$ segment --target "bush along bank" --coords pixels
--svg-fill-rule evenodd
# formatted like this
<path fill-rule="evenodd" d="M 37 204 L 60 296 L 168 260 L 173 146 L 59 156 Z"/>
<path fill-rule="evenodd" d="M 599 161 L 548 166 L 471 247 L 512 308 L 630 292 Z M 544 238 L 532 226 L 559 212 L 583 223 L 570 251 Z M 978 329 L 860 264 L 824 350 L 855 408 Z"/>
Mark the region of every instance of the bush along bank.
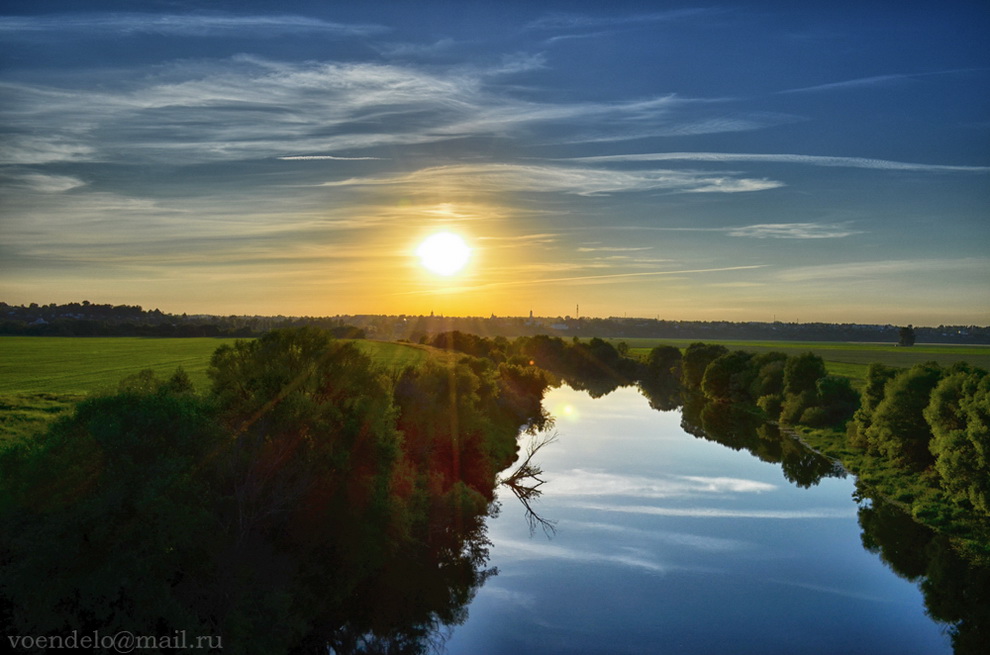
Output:
<path fill-rule="evenodd" d="M 877 495 L 907 511 L 914 519 L 951 538 L 953 545 L 972 561 L 990 564 L 990 373 L 962 362 L 945 368 L 931 361 L 902 370 L 877 363 L 869 365 L 867 384 L 859 394 L 846 378 L 827 374 L 823 360 L 810 352 L 795 357 L 775 352 L 756 354 L 698 342 L 687 347 L 679 359 L 665 345 L 653 350 L 647 360 L 648 378 L 656 385 L 665 375 L 679 380 L 683 393 L 697 395 L 712 403 L 737 405 L 791 430 L 809 445 L 840 462 L 857 477 L 861 497 Z"/>

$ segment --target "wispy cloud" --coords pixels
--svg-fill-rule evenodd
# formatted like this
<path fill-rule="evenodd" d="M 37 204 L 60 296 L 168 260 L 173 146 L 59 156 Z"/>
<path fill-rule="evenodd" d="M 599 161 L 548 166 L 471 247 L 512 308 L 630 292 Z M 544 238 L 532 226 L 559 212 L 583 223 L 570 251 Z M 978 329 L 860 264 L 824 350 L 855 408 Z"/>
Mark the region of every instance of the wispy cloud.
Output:
<path fill-rule="evenodd" d="M 619 15 L 613 14 L 597 15 L 569 13 L 551 13 L 527 24 L 525 29 L 536 30 L 557 30 L 580 29 L 641 24 L 645 23 L 666 22 L 711 15 L 715 10 L 707 8 L 690 8 L 656 12 Z"/>
<path fill-rule="evenodd" d="M 378 51 L 387 56 L 396 57 L 409 57 L 430 56 L 445 52 L 454 47 L 456 43 L 452 38 L 444 38 L 430 43 L 411 43 L 407 42 L 397 43 L 385 43 L 374 46 Z"/>
<path fill-rule="evenodd" d="M 324 160 L 347 161 L 382 161 L 388 158 L 366 156 L 356 157 L 352 157 L 328 155 L 290 155 L 288 156 L 281 156 L 276 159 L 287 161 L 313 161 Z"/>
<path fill-rule="evenodd" d="M 287 63 L 245 55 L 214 61 L 181 60 L 157 68 L 155 75 L 89 72 L 86 79 L 53 78 L 48 82 L 9 82 L 0 86 L 0 118 L 11 133 L 3 145 L 2 157 L 10 163 L 27 164 L 73 161 L 190 163 L 284 157 L 357 155 L 355 151 L 481 137 L 499 137 L 530 146 L 541 140 L 547 143 L 619 142 L 654 136 L 679 136 L 759 129 L 780 122 L 781 117 L 713 114 L 709 102 L 671 96 L 604 102 L 555 102 L 524 99 L 490 78 L 512 74 L 543 65 L 540 56 L 516 55 L 485 68 L 427 67 L 373 63 Z M 695 191 L 732 191 L 766 187 L 766 182 L 726 179 L 695 187 Z M 551 125 L 553 137 L 539 128 Z"/>
<path fill-rule="evenodd" d="M 653 529 L 645 530 L 615 523 L 584 521 L 562 521 L 560 527 L 568 529 L 575 528 L 582 530 L 604 532 L 621 535 L 626 538 L 630 537 L 648 542 L 652 541 L 704 551 L 719 552 L 735 551 L 751 548 L 752 544 L 738 540 L 665 530 Z"/>
<path fill-rule="evenodd" d="M 7 39 L 27 39 L 40 34 L 64 34 L 105 38 L 109 31 L 117 37 L 155 34 L 188 37 L 248 36 L 263 38 L 296 33 L 320 33 L 337 36 L 364 36 L 388 31 L 384 26 L 367 24 L 342 24 L 304 16 L 286 15 L 255 16 L 212 13 L 169 14 L 134 13 L 77 14 L 70 13 L 38 16 L 0 16 L 0 33 Z"/>
<path fill-rule="evenodd" d="M 618 547 L 611 552 L 600 552 L 538 542 L 507 539 L 499 539 L 497 546 L 499 557 L 517 560 L 544 559 L 602 564 L 612 564 L 645 570 L 654 573 L 665 573 L 669 568 L 657 560 L 654 555 L 637 549 Z"/>
<path fill-rule="evenodd" d="M 774 223 L 739 226 L 691 227 L 682 226 L 628 225 L 613 226 L 613 230 L 632 231 L 689 232 L 723 233 L 729 236 L 747 238 L 809 239 L 842 238 L 862 233 L 862 231 L 851 228 L 848 222 L 842 223 Z"/>
<path fill-rule="evenodd" d="M 14 171 L 1 176 L 0 179 L 6 178 L 7 182 L 15 187 L 19 187 L 42 193 L 59 193 L 85 186 L 86 182 L 74 176 L 59 175 L 30 171 Z"/>
<path fill-rule="evenodd" d="M 906 81 L 911 76 L 900 74 L 890 74 L 852 79 L 812 86 L 785 90 L 777 93 L 782 94 L 805 93 L 813 93 L 852 88 L 871 87 Z"/>
<path fill-rule="evenodd" d="M 599 496 L 603 495 L 632 496 L 651 499 L 692 497 L 700 495 L 721 494 L 757 493 L 774 491 L 778 486 L 760 481 L 739 478 L 696 476 L 673 476 L 651 477 L 618 474 L 582 469 L 574 469 L 554 476 L 550 483 L 554 497 L 565 496 Z"/>
<path fill-rule="evenodd" d="M 779 279 L 788 282 L 823 281 L 842 279 L 865 279 L 907 275 L 938 271 L 944 272 L 965 271 L 980 273 L 985 276 L 990 269 L 990 260 L 974 258 L 952 259 L 885 260 L 875 261 L 842 263 L 797 267 L 779 273 Z"/>
<path fill-rule="evenodd" d="M 572 158 L 567 161 L 598 162 L 629 162 L 674 161 L 709 162 L 725 163 L 730 162 L 746 162 L 780 164 L 792 164 L 902 171 L 941 172 L 990 172 L 990 166 L 971 166 L 911 163 L 869 158 L 782 154 L 723 153 L 709 152 L 670 152 L 666 153 L 629 154 Z"/>
<path fill-rule="evenodd" d="M 842 238 L 861 233 L 844 225 L 809 223 L 779 223 L 777 224 L 759 224 L 727 229 L 727 235 L 735 237 L 789 239 L 823 239 Z"/>
<path fill-rule="evenodd" d="M 586 253 L 595 252 L 634 252 L 654 249 L 652 246 L 636 247 L 623 247 L 601 246 L 584 246 L 576 248 L 578 252 Z"/>
<path fill-rule="evenodd" d="M 804 510 L 765 510 L 729 509 L 721 507 L 696 507 L 688 508 L 645 505 L 613 505 L 588 503 L 570 505 L 575 507 L 606 512 L 642 514 L 646 515 L 703 518 L 747 518 L 781 520 L 848 519 L 857 515 L 855 506 L 844 508 L 811 508 Z"/>
<path fill-rule="evenodd" d="M 463 164 L 425 168 L 408 174 L 386 175 L 326 182 L 323 186 L 336 187 L 363 186 L 400 186 L 407 192 L 446 186 L 473 193 L 483 190 L 491 193 L 508 191 L 555 192 L 586 196 L 608 195 L 616 193 L 652 191 L 706 193 L 733 193 L 766 190 L 784 186 L 779 182 L 771 180 L 735 177 L 730 174 L 714 174 L 691 171 L 657 170 L 647 171 L 618 171 L 608 169 L 553 165 L 554 164 Z"/>
<path fill-rule="evenodd" d="M 965 69 L 953 69 L 907 74 L 890 74 L 864 77 L 786 90 L 777 92 L 779 94 L 818 93 L 838 90 L 884 86 L 909 81 L 917 78 L 983 71 L 987 68 L 967 68 Z"/>

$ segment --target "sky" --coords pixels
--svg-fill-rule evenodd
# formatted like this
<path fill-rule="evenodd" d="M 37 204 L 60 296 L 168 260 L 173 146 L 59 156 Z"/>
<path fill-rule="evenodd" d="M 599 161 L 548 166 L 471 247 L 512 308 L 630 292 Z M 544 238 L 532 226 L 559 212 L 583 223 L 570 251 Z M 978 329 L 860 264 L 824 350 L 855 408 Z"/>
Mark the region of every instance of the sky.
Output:
<path fill-rule="evenodd" d="M 387 314 L 617 316 L 697 320 L 989 325 L 990 313 L 990 5 L 983 0 L 951 2 L 497 2 L 118 2 L 7 0 L 0 4 L 0 300 L 11 304 L 80 302 L 134 304 L 174 313 L 297 315 Z M 466 267 L 451 276 L 432 272 L 415 255 L 423 239 L 440 231 L 459 235 L 471 250 Z"/>

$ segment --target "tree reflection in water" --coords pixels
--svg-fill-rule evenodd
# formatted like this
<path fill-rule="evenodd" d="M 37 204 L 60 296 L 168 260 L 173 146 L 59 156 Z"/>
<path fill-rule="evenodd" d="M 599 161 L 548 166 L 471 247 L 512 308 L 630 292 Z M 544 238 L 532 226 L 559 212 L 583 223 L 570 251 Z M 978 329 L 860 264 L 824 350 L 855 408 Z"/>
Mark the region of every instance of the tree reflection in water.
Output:
<path fill-rule="evenodd" d="M 846 477 L 846 472 L 841 465 L 810 448 L 797 439 L 781 432 L 777 426 L 766 422 L 760 417 L 738 405 L 712 402 L 697 394 L 683 394 L 682 428 L 694 436 L 719 443 L 734 450 L 746 450 L 762 461 L 780 464 L 785 478 L 797 486 L 806 488 L 817 485 L 824 477 Z"/>
<path fill-rule="evenodd" d="M 527 447 L 525 458 L 510 475 L 499 480 L 502 486 L 508 487 L 525 508 L 525 514 L 530 530 L 531 537 L 535 532 L 537 527 L 541 528 L 548 537 L 556 533 L 556 522 L 543 517 L 535 511 L 533 504 L 543 493 L 540 487 L 547 482 L 542 478 L 543 470 L 538 464 L 533 462 L 534 456 L 544 447 L 556 441 L 557 434 L 545 434 L 539 435 L 532 435 L 532 439 Z"/>
<path fill-rule="evenodd" d="M 990 639 L 990 569 L 968 562 L 953 548 L 950 538 L 916 522 L 902 509 L 883 499 L 866 496 L 868 492 L 857 482 L 857 495 L 863 502 L 858 513 L 864 548 L 877 555 L 898 576 L 918 584 L 924 596 L 927 614 L 934 620 L 947 625 L 956 655 L 984 654 Z"/>
<path fill-rule="evenodd" d="M 984 654 L 990 639 L 990 568 L 964 558 L 953 545 L 950 537 L 936 532 L 916 521 L 899 507 L 881 498 L 870 496 L 870 491 L 857 481 L 855 498 L 861 503 L 858 513 L 864 549 L 877 555 L 897 575 L 918 585 L 924 596 L 927 613 L 934 621 L 945 624 L 957 655 Z M 735 450 L 746 450 L 761 460 L 780 464 L 785 478 L 801 488 L 816 485 L 825 477 L 846 477 L 846 472 L 840 464 L 814 451 L 798 440 L 782 433 L 777 426 L 768 423 L 737 405 L 714 403 L 697 394 L 676 393 L 682 408 L 682 428 L 692 435 L 719 443 Z M 656 384 L 651 388 L 641 384 L 640 389 L 655 409 L 666 411 L 672 408 L 675 395 L 670 387 Z"/>

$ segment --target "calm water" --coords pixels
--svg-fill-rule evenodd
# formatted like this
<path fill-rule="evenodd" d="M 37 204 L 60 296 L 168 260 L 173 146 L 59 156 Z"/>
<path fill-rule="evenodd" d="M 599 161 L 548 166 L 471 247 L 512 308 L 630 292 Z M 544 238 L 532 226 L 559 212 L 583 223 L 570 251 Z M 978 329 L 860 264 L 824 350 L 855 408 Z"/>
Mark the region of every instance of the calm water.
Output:
<path fill-rule="evenodd" d="M 862 546 L 852 479 L 826 478 L 813 488 L 798 488 L 784 478 L 780 466 L 686 433 L 680 426 L 680 412 L 655 412 L 635 388 L 623 388 L 597 400 L 565 387 L 550 393 L 545 404 L 557 418 L 558 440 L 536 454 L 548 481 L 536 506 L 543 517 L 556 521 L 557 534 L 548 539 L 539 529 L 531 537 L 522 506 L 505 490 L 501 490 L 502 513 L 490 522 L 491 564 L 500 570 L 478 591 L 465 624 L 456 627 L 446 645 L 451 654 L 590 653 L 760 653 L 886 653 L 931 655 L 953 651 L 942 626 L 925 616 L 923 596 L 915 584 L 899 577 Z"/>

